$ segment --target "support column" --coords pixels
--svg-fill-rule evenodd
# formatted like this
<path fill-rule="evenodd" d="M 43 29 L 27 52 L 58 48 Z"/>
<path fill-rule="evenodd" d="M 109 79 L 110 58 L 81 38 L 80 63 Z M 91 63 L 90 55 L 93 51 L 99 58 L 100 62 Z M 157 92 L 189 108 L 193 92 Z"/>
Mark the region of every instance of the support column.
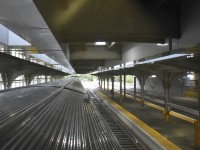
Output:
<path fill-rule="evenodd" d="M 123 101 L 122 98 L 122 75 L 120 75 L 120 99 L 119 97 L 121 103 Z"/>
<path fill-rule="evenodd" d="M 30 60 L 30 56 L 29 52 L 27 48 L 25 48 L 24 51 L 25 56 L 25 60 L 31 61 Z"/>
<path fill-rule="evenodd" d="M 45 83 L 47 83 L 47 75 L 45 75 Z"/>
<path fill-rule="evenodd" d="M 136 100 L 136 77 L 134 75 L 134 100 Z"/>
<path fill-rule="evenodd" d="M 103 78 L 104 82 L 104 91 L 105 89 L 105 77 Z"/>
<path fill-rule="evenodd" d="M 30 85 L 32 80 L 34 79 L 35 75 L 31 74 L 26 74 L 24 75 L 26 86 L 29 86 Z M 34 83 L 33 82 L 33 84 L 34 84 Z"/>
<path fill-rule="evenodd" d="M 51 83 L 53 80 L 53 76 L 51 76 L 50 79 Z"/>
<path fill-rule="evenodd" d="M 29 81 L 28 76 L 27 74 L 24 75 L 26 86 L 29 86 L 30 85 Z"/>
<path fill-rule="evenodd" d="M 184 82 L 181 78 L 181 82 L 180 80 L 181 84 L 181 96 L 184 96 Z"/>
<path fill-rule="evenodd" d="M 99 80 L 101 80 L 99 76 L 98 78 L 99 82 L 99 89 L 101 86 L 101 81 Z"/>
<path fill-rule="evenodd" d="M 111 77 L 112 85 L 112 97 L 114 100 L 114 77 Z"/>
<path fill-rule="evenodd" d="M 107 92 L 109 92 L 109 77 L 107 77 Z"/>
<path fill-rule="evenodd" d="M 170 73 L 166 72 L 164 78 L 164 83 L 162 84 L 164 84 L 165 98 L 165 121 L 169 121 L 169 113 L 171 109 L 170 107 L 169 96 L 169 86 L 170 84 L 169 81 L 170 83 L 169 78 L 169 74 Z"/>
<path fill-rule="evenodd" d="M 6 89 L 8 89 L 8 81 L 6 73 L 2 73 L 2 78 L 4 87 L 4 91 Z"/>
<path fill-rule="evenodd" d="M 102 84 L 103 80 L 102 82 L 103 79 L 101 77 L 101 87 L 99 88 L 103 89 L 103 82 Z"/>
<path fill-rule="evenodd" d="M 144 106 L 144 75 L 142 75 L 141 78 L 141 106 Z"/>
<path fill-rule="evenodd" d="M 39 84 L 40 80 L 38 76 L 37 77 L 37 84 Z M 56 80 L 58 80 L 58 76 L 56 76 Z"/>
<path fill-rule="evenodd" d="M 27 74 L 24 75 L 26 86 L 29 86 L 31 82 L 30 79 L 29 75 Z"/>
<path fill-rule="evenodd" d="M 2 77 L 4 86 L 4 89 L 10 89 L 12 85 L 12 84 L 16 77 L 14 77 L 16 76 L 10 73 L 2 73 Z"/>
<path fill-rule="evenodd" d="M 11 54 L 10 49 L 11 48 L 7 45 L 4 45 L 4 53 Z"/>
<path fill-rule="evenodd" d="M 12 80 L 8 80 L 7 84 L 7 88 L 10 89 L 12 85 L 13 81 Z"/>
<path fill-rule="evenodd" d="M 126 98 L 126 75 L 124 75 L 124 101 Z"/>
<path fill-rule="evenodd" d="M 169 44 L 169 51 L 173 50 L 172 49 L 172 37 L 169 37 L 169 41 L 168 46 Z"/>

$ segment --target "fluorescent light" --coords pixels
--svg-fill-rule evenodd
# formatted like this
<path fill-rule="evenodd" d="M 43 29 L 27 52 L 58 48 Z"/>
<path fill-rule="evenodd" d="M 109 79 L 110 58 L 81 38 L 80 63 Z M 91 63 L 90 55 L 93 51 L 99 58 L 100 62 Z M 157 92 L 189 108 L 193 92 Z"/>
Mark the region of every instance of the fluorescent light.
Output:
<path fill-rule="evenodd" d="M 158 43 L 155 45 L 160 46 L 167 46 L 169 44 L 167 43 Z"/>
<path fill-rule="evenodd" d="M 188 58 L 190 58 L 194 57 L 194 54 L 191 54 L 186 57 Z"/>
<path fill-rule="evenodd" d="M 150 77 L 155 78 L 156 78 L 156 75 L 153 75 Z"/>
<path fill-rule="evenodd" d="M 193 78 L 194 76 L 192 72 L 187 72 L 187 77 L 189 78 Z"/>
<path fill-rule="evenodd" d="M 187 56 L 189 54 L 173 54 L 171 55 L 165 56 L 152 59 L 140 62 L 136 62 L 136 64 L 140 64 L 153 63 L 159 61 L 170 59 L 184 56 Z"/>
<path fill-rule="evenodd" d="M 95 45 L 106 45 L 106 42 L 95 42 Z"/>
<path fill-rule="evenodd" d="M 187 77 L 189 78 L 193 78 L 193 75 L 192 74 L 188 74 Z"/>
<path fill-rule="evenodd" d="M 116 69 L 120 69 L 120 65 L 115 65 L 117 66 L 114 66 L 115 71 Z"/>
<path fill-rule="evenodd" d="M 133 61 L 125 63 L 125 67 L 133 67 L 134 66 L 134 62 Z"/>
<path fill-rule="evenodd" d="M 91 73 L 89 74 L 96 74 L 100 71 L 95 71 Z"/>
<path fill-rule="evenodd" d="M 131 62 L 129 62 L 125 63 L 126 67 L 128 65 L 133 65 L 134 64 L 132 60 Z"/>

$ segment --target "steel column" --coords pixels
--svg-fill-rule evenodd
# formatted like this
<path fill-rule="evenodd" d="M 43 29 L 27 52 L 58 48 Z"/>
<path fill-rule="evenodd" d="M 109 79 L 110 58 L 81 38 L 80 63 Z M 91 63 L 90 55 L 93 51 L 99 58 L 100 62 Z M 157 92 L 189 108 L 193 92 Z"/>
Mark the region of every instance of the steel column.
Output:
<path fill-rule="evenodd" d="M 114 77 L 111 77 L 112 85 L 112 97 L 114 100 Z"/>
<path fill-rule="evenodd" d="M 109 77 L 107 77 L 107 92 L 109 92 Z"/>
<path fill-rule="evenodd" d="M 124 101 L 126 98 L 126 75 L 124 75 Z"/>
<path fill-rule="evenodd" d="M 102 90 L 102 82 L 103 82 L 101 77 L 101 87 L 100 87 Z"/>
<path fill-rule="evenodd" d="M 170 109 L 169 96 L 169 85 L 170 85 L 169 81 L 170 83 L 169 78 L 169 73 L 167 72 L 166 71 L 164 79 L 164 83 L 165 97 L 165 121 L 169 121 L 169 114 L 171 107 Z"/>
<path fill-rule="evenodd" d="M 172 37 L 169 37 L 169 41 L 168 46 L 169 44 L 169 51 L 173 50 L 172 49 Z"/>
<path fill-rule="evenodd" d="M 141 78 L 141 106 L 144 106 L 144 75 L 142 75 Z"/>
<path fill-rule="evenodd" d="M 134 100 L 136 100 L 136 77 L 134 75 Z"/>
<path fill-rule="evenodd" d="M 120 102 L 124 101 L 122 99 L 122 75 L 120 75 Z"/>
<path fill-rule="evenodd" d="M 99 84 L 99 89 L 101 85 L 100 81 L 100 77 L 98 78 Z"/>
<path fill-rule="evenodd" d="M 104 82 L 104 91 L 105 89 L 105 77 L 103 78 Z"/>

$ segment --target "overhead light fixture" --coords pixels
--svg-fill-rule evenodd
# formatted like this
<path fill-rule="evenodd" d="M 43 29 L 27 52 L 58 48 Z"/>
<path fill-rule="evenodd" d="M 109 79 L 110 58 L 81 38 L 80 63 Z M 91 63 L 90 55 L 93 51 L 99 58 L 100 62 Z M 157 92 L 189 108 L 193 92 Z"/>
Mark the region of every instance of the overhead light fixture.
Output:
<path fill-rule="evenodd" d="M 167 43 L 158 43 L 155 45 L 160 46 L 167 46 L 169 44 Z"/>
<path fill-rule="evenodd" d="M 189 72 L 187 74 L 188 79 L 189 78 L 193 78 L 194 77 L 193 73 Z"/>
<path fill-rule="evenodd" d="M 100 72 L 98 71 L 94 71 L 94 72 L 89 73 L 91 74 L 96 74 Z"/>
<path fill-rule="evenodd" d="M 189 55 L 188 54 L 187 58 L 191 58 L 195 56 L 194 55 L 193 53 Z"/>
<path fill-rule="evenodd" d="M 140 64 L 153 63 L 159 61 L 170 59 L 171 59 L 179 57 L 186 56 L 189 54 L 171 54 L 171 55 L 160 57 L 152 59 L 146 60 L 140 62 L 136 62 L 136 64 Z"/>
<path fill-rule="evenodd" d="M 106 42 L 95 42 L 95 45 L 98 45 L 102 46 L 106 45 Z"/>
<path fill-rule="evenodd" d="M 129 65 L 133 65 L 135 63 L 133 61 L 125 63 L 125 66 Z"/>
<path fill-rule="evenodd" d="M 156 78 L 156 75 L 153 75 L 150 77 L 155 78 Z"/>
<path fill-rule="evenodd" d="M 115 67 L 114 65 L 114 70 L 116 70 L 120 69 L 120 65 L 116 65 Z"/>
<path fill-rule="evenodd" d="M 125 67 L 133 67 L 134 66 L 134 62 L 133 61 L 125 63 Z"/>

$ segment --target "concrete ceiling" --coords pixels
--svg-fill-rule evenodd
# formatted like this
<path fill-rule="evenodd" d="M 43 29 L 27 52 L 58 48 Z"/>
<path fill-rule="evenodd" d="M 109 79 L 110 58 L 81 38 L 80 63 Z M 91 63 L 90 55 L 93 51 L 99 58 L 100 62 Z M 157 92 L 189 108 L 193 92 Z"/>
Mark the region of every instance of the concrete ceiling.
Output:
<path fill-rule="evenodd" d="M 19 0 L 15 1 L 11 0 L 1 0 L 0 11 L 0 22 L 11 30 L 27 40 L 44 53 L 69 69 L 69 72 L 74 73 L 74 68 L 77 73 L 85 73 L 96 70 L 100 66 L 104 66 L 105 60 L 121 59 L 122 50 L 121 45 L 122 42 L 136 42 L 157 43 L 161 43 L 165 42 L 165 39 L 170 37 L 175 38 L 180 38 L 180 6 L 181 0 L 117 0 L 113 1 L 97 0 L 47 0 Z M 87 43 L 97 42 L 95 41 L 106 41 L 108 45 L 100 47 L 93 45 Z M 116 42 L 115 46 L 111 46 L 111 42 Z M 69 63 L 66 58 L 67 57 L 73 67 Z"/>
<path fill-rule="evenodd" d="M 85 73 L 96 70 L 98 66 L 94 63 L 94 59 L 100 61 L 103 67 L 105 60 L 121 59 L 121 54 L 122 52 L 120 42 L 135 42 L 158 43 L 164 43 L 166 39 L 170 37 L 175 38 L 180 38 L 180 6 L 181 0 L 117 0 L 113 1 L 97 0 L 89 0 L 85 1 L 75 0 L 48 0 L 48 4 L 46 0 L 33 0 L 52 32 L 60 44 L 61 45 L 68 44 L 70 61 L 77 73 Z M 104 41 L 108 42 L 107 47 L 88 46 L 88 43 L 95 42 L 98 41 Z M 110 49 L 109 46 L 111 42 L 117 42 L 117 44 Z"/>
<path fill-rule="evenodd" d="M 1 0 L 0 3 L 0 23 L 2 24 L 29 42 L 35 47 L 46 54 L 50 57 L 56 61 L 69 69 L 69 73 L 73 73 L 74 71 L 63 53 L 63 52 L 60 46 L 42 17 L 35 6 L 32 0 L 19 0 L 15 1 L 11 0 Z"/>
<path fill-rule="evenodd" d="M 103 67 L 105 64 L 105 60 L 121 60 L 122 54 L 122 47 L 120 43 L 115 44 L 111 46 L 112 45 L 108 44 L 104 46 L 98 46 L 94 45 L 94 43 L 79 43 L 74 44 L 68 44 L 69 46 L 69 52 L 70 54 L 69 59 L 71 64 L 74 68 L 74 70 L 78 73 L 86 73 L 97 70 L 99 67 Z"/>
<path fill-rule="evenodd" d="M 89 0 L 85 1 L 75 0 L 48 0 L 48 4 L 46 0 L 33 0 L 58 41 L 62 43 L 79 42 L 104 41 L 109 41 L 111 42 L 116 41 L 125 42 L 123 41 L 140 42 L 164 42 L 164 40 L 170 36 L 174 38 L 180 38 L 180 28 L 179 24 L 180 18 L 180 0 L 117 0 L 113 1 L 97 0 Z"/>

